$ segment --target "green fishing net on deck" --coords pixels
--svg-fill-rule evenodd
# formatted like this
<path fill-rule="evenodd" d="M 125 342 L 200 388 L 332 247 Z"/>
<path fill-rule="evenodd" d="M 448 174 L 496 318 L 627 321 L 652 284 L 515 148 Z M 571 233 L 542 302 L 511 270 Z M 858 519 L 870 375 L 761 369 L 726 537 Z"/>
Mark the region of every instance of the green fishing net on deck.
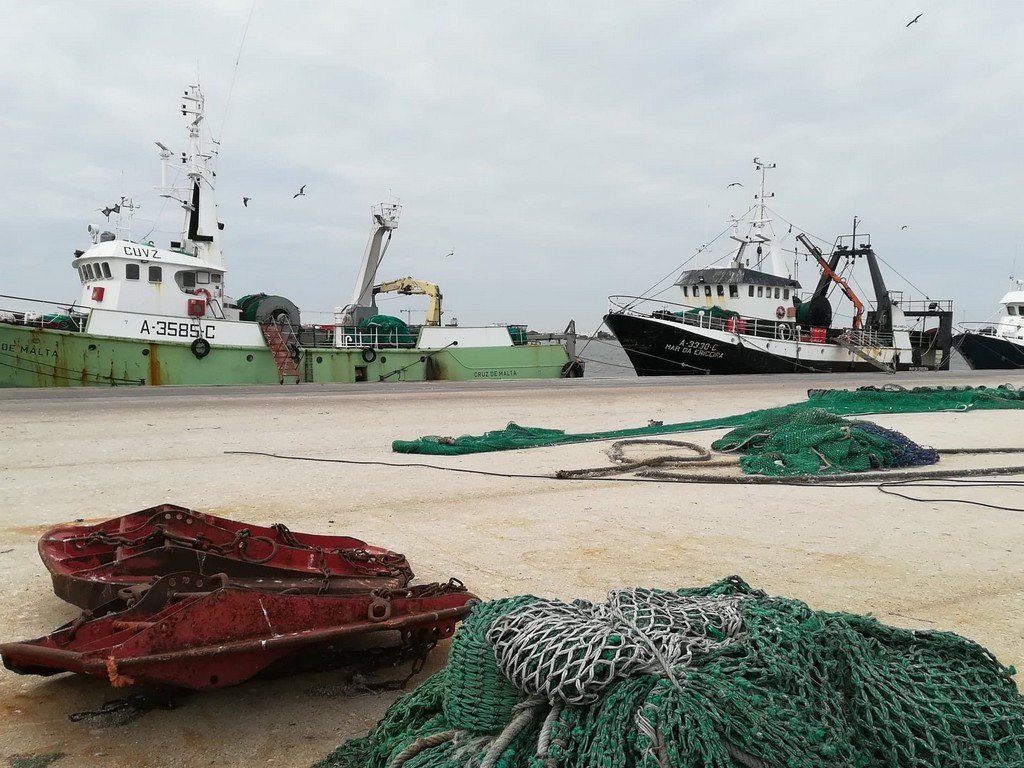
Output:
<path fill-rule="evenodd" d="M 377 334 L 377 344 L 392 344 L 401 345 L 414 344 L 417 338 L 404 321 L 398 317 L 383 315 L 375 315 L 365 319 L 360 323 L 360 327 L 367 330 L 375 330 Z"/>
<path fill-rule="evenodd" d="M 890 385 L 885 387 L 864 387 L 854 390 L 808 390 L 808 400 L 799 403 L 729 416 L 680 423 L 584 433 L 568 433 L 562 430 L 536 427 L 526 427 L 510 422 L 504 429 L 487 432 L 482 435 L 465 435 L 458 437 L 425 436 L 415 440 L 395 440 L 392 444 L 393 452 L 441 455 L 458 455 L 559 445 L 592 441 L 644 437 L 713 429 L 741 427 L 767 418 L 784 417 L 794 413 L 818 409 L 840 416 L 886 413 L 917 413 L 941 411 L 963 411 L 989 409 L 1024 409 L 1022 393 L 1010 385 L 995 387 L 922 387 L 911 389 Z"/>
<path fill-rule="evenodd" d="M 900 630 L 859 615 L 814 611 L 798 600 L 769 596 L 733 576 L 706 587 L 668 591 L 634 588 L 612 591 L 604 603 L 558 601 L 525 596 L 478 605 L 456 633 L 447 667 L 395 703 L 368 736 L 345 742 L 317 768 L 597 768 L 767 768 L 812 767 L 1018 768 L 1024 764 L 1024 703 L 1007 669 L 980 645 L 949 632 Z"/>

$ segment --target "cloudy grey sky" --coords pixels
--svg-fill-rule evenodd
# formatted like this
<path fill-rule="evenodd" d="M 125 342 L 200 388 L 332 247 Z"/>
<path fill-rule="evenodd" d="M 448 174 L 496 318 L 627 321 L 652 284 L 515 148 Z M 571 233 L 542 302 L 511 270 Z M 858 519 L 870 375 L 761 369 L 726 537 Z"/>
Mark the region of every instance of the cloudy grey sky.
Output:
<path fill-rule="evenodd" d="M 87 244 L 86 224 L 102 220 L 95 210 L 127 193 L 142 203 L 135 234 L 143 234 L 160 209 L 155 138 L 180 149 L 184 134 L 177 94 L 200 73 L 212 126 L 222 139 L 218 195 L 231 294 L 267 291 L 288 296 L 305 310 L 328 309 L 348 299 L 369 228 L 368 206 L 394 195 L 405 209 L 380 279 L 410 275 L 442 284 L 447 312 L 466 324 L 521 322 L 552 330 L 574 317 L 585 331 L 597 325 L 611 293 L 639 293 L 682 262 L 751 203 L 754 155 L 774 161 L 775 209 L 802 228 L 831 240 L 858 215 L 882 257 L 931 296 L 956 298 L 958 320 L 989 316 L 1015 267 L 1024 274 L 1020 241 L 1024 14 L 1019 2 L 487 2 L 179 2 L 31 2 L 9 7 L 0 34 L 0 157 L 5 177 L 0 199 L 5 240 L 0 292 L 67 300 L 79 292 L 70 252 Z M 406 306 L 422 321 L 425 301 L 403 298 L 381 306 L 394 314 Z M 165 242 L 179 212 L 167 209 L 154 236 Z M 233 87 L 234 61 L 252 12 Z M 308 197 L 290 200 L 302 183 Z M 892 274 L 893 288 L 909 287 Z"/>

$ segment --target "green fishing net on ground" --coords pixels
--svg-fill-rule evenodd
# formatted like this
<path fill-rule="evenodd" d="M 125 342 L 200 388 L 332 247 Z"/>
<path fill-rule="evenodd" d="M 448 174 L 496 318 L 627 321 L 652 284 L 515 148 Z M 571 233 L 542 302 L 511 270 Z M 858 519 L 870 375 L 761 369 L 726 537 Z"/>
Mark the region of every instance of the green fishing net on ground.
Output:
<path fill-rule="evenodd" d="M 722 452 L 741 452 L 740 465 L 745 474 L 783 476 L 831 474 L 928 465 L 938 462 L 939 456 L 935 450 L 918 445 L 902 434 L 868 422 L 844 419 L 820 408 L 810 410 L 765 412 L 712 443 L 712 449 Z"/>
<path fill-rule="evenodd" d="M 480 604 L 456 633 L 447 668 L 398 701 L 367 736 L 344 743 L 317 768 L 467 768 L 524 766 L 530 768 L 718 768 L 806 766 L 1007 768 L 1024 766 L 1024 703 L 1008 669 L 977 643 L 947 632 L 900 630 L 859 615 L 814 611 L 798 600 L 769 596 L 734 576 L 706 587 L 669 591 L 635 588 L 612 591 L 605 603 L 565 602 L 526 596 Z"/>
<path fill-rule="evenodd" d="M 997 387 L 922 387 L 911 389 L 893 386 L 883 387 L 864 387 L 854 390 L 809 390 L 807 401 L 779 407 L 721 417 L 687 422 L 583 433 L 568 433 L 563 430 L 535 427 L 526 427 L 510 422 L 504 429 L 487 432 L 482 435 L 465 435 L 458 437 L 425 436 L 415 440 L 394 440 L 392 450 L 401 453 L 440 455 L 457 455 L 558 445 L 603 440 L 645 437 L 712 429 L 741 427 L 764 419 L 815 409 L 822 409 L 836 416 L 882 413 L 912 413 L 1024 408 L 1024 395 L 1010 384 Z"/>

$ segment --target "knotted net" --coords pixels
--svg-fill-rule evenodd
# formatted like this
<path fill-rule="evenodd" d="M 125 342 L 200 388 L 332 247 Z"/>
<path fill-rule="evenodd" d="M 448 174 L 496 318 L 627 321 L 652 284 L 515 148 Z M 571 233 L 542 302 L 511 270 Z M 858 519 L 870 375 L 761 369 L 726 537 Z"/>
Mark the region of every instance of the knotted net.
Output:
<path fill-rule="evenodd" d="M 797 600 L 769 596 L 733 576 L 706 587 L 668 592 L 634 589 L 611 593 L 607 604 L 563 603 L 526 596 L 479 605 L 456 634 L 447 668 L 398 701 L 367 737 L 347 742 L 318 766 L 324 768 L 487 768 L 522 766 L 530 768 L 760 768 L 790 766 L 1017 768 L 1024 764 L 1024 703 L 1008 669 L 977 643 L 950 633 L 897 629 L 863 616 L 815 611 Z"/>

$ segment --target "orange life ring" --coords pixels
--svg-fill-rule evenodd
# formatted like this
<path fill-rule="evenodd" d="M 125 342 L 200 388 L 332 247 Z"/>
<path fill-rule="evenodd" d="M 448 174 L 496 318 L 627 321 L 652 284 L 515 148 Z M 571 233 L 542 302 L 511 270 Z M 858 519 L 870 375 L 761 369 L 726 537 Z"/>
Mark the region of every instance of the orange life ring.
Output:
<path fill-rule="evenodd" d="M 777 318 L 782 320 L 785 316 L 786 312 L 784 307 L 781 305 L 777 307 L 775 313 Z"/>
<path fill-rule="evenodd" d="M 197 296 L 201 295 L 205 297 L 206 302 L 208 303 L 212 301 L 212 295 L 208 289 L 202 288 L 193 288 L 192 294 Z"/>

